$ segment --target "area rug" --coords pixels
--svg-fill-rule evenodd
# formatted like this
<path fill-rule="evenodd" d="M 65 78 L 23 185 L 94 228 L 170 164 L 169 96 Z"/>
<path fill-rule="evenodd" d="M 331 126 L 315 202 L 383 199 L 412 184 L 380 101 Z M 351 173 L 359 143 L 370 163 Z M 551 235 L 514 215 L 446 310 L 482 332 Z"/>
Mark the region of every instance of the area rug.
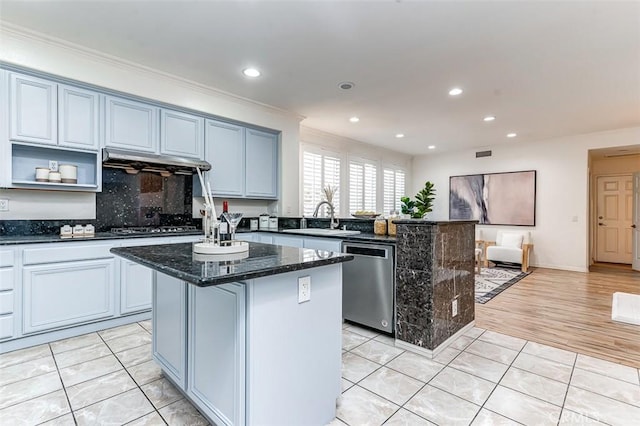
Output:
<path fill-rule="evenodd" d="M 483 305 L 496 296 L 528 275 L 531 272 L 523 272 L 519 269 L 497 268 L 485 268 L 483 267 L 480 274 L 475 274 L 475 301 Z"/>
<path fill-rule="evenodd" d="M 629 324 L 640 325 L 640 295 L 619 292 L 613 293 L 612 310 L 612 320 Z"/>

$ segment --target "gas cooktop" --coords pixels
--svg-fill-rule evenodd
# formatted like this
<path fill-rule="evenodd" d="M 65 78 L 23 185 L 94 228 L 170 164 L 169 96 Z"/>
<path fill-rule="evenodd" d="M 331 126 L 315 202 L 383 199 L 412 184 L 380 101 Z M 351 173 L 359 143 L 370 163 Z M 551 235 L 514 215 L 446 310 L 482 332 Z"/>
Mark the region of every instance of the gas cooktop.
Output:
<path fill-rule="evenodd" d="M 183 225 L 181 226 L 171 226 L 149 227 L 135 227 L 113 228 L 109 229 L 111 233 L 119 235 L 126 235 L 149 234 L 174 234 L 179 233 L 194 232 L 198 229 L 194 226 L 188 225 Z"/>

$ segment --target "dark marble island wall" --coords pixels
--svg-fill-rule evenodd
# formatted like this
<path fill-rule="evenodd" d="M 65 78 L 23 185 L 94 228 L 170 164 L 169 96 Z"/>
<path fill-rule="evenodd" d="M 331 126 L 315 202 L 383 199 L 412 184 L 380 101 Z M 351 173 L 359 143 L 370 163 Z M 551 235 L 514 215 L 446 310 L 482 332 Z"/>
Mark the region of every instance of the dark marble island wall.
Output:
<path fill-rule="evenodd" d="M 396 345 L 401 346 L 406 342 L 425 354 L 435 355 L 445 341 L 474 321 L 475 316 L 474 285 L 474 275 L 475 221 L 436 222 L 419 220 L 397 220 L 396 262 Z M 452 301 L 457 298 L 457 316 L 452 316 Z"/>

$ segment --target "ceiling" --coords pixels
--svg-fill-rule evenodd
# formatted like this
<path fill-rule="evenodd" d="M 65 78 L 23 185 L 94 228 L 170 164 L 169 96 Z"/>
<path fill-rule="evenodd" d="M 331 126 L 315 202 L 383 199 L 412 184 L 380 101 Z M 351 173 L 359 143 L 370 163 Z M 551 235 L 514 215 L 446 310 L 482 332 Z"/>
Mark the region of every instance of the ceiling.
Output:
<path fill-rule="evenodd" d="M 303 125 L 414 155 L 507 143 L 523 143 L 550 138 L 640 125 L 640 2 L 593 1 L 431 2 L 380 1 L 358 2 L 316 1 L 285 2 L 141 1 L 0 1 L 0 19 L 18 25 L 305 116 Z M 263 75 L 250 81 L 240 73 L 247 66 L 259 67 Z M 355 87 L 347 92 L 337 88 L 340 81 L 354 81 Z M 459 97 L 448 96 L 448 90 L 455 86 L 465 89 Z M 482 120 L 485 115 L 495 115 L 497 120 L 487 123 Z M 519 136 L 508 140 L 504 135 L 515 131 Z M 361 118 L 357 124 L 348 121 L 353 115 Z M 397 140 L 395 133 L 407 135 Z"/>

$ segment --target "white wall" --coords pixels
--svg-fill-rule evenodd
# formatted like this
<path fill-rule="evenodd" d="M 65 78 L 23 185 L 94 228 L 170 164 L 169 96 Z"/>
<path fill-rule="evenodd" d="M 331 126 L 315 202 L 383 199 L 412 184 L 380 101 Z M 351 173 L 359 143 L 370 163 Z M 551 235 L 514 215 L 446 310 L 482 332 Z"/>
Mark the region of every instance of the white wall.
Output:
<path fill-rule="evenodd" d="M 427 179 L 434 182 L 437 192 L 431 220 L 448 220 L 448 203 L 449 177 L 456 175 L 527 170 L 537 170 L 536 227 L 514 227 L 531 231 L 534 245 L 531 260 L 533 266 L 582 271 L 588 271 L 588 221 L 589 185 L 588 150 L 598 148 L 635 145 L 640 144 L 640 127 L 552 139 L 523 144 L 517 141 L 485 148 L 493 151 L 493 156 L 484 158 L 475 158 L 475 153 L 478 149 L 414 157 L 413 168 L 413 187 L 417 193 Z M 493 240 L 497 229 L 509 227 L 481 226 L 486 240 Z"/>
<path fill-rule="evenodd" d="M 291 113 L 228 94 L 178 77 L 170 75 L 72 44 L 13 26 L 3 22 L 0 26 L 0 38 L 2 45 L 0 52 L 0 60 L 10 63 L 116 90 L 216 115 L 281 131 L 281 157 L 282 181 L 279 211 L 298 215 L 298 200 L 299 122 L 302 117 Z M 2 191 L 1 197 L 14 199 L 9 213 L 13 216 L 18 215 L 20 219 L 36 219 L 31 213 L 36 205 L 30 201 L 30 197 L 18 194 L 16 190 Z M 61 207 L 48 219 L 61 219 L 75 217 L 76 206 Z M 53 204 L 63 204 L 68 195 L 54 193 L 46 199 Z M 0 219 L 9 219 L 8 215 L 0 215 Z M 235 204 L 242 207 L 242 200 Z M 90 204 L 91 200 L 87 197 L 86 202 Z"/>
<path fill-rule="evenodd" d="M 340 204 L 343 206 L 348 206 L 348 164 L 349 158 L 363 158 L 377 163 L 379 168 L 385 166 L 396 166 L 406 171 L 406 179 L 405 186 L 408 192 L 411 188 L 412 164 L 412 156 L 402 153 L 322 131 L 304 126 L 300 126 L 300 139 L 302 147 L 309 146 L 315 148 L 319 148 L 339 155 L 341 159 L 341 174 L 344 178 L 341 181 L 341 197 Z M 346 217 L 349 216 L 345 209 L 341 215 Z M 380 172 L 378 181 L 381 186 L 382 177 Z M 300 177 L 300 187 L 299 191 L 303 191 Z M 302 194 L 300 194 L 300 203 L 302 203 Z M 379 198 L 382 191 L 378 191 Z"/>

